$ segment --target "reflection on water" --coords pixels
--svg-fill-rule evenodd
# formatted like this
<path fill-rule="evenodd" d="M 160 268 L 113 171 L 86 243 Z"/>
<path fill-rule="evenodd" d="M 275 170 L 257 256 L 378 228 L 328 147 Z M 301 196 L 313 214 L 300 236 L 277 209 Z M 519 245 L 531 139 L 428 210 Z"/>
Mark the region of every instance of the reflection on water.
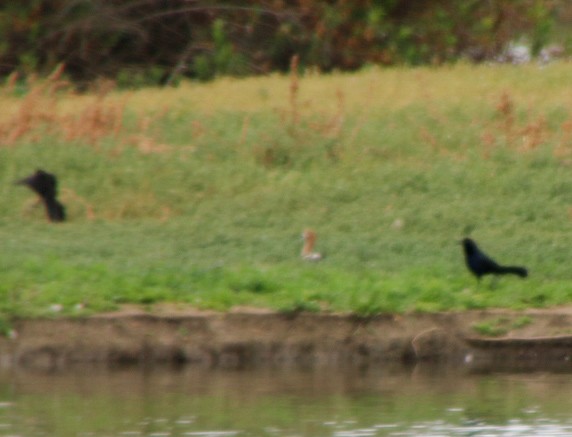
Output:
<path fill-rule="evenodd" d="M 338 437 L 379 436 L 550 436 L 572 435 L 572 378 L 565 374 L 526 374 L 472 375 L 448 369 L 420 366 L 413 369 L 388 369 L 335 371 L 331 370 L 299 371 L 290 370 L 208 371 L 194 368 L 106 371 L 83 368 L 63 374 L 42 374 L 15 372 L 0 375 L 0 436 L 155 436 L 333 436 Z"/>

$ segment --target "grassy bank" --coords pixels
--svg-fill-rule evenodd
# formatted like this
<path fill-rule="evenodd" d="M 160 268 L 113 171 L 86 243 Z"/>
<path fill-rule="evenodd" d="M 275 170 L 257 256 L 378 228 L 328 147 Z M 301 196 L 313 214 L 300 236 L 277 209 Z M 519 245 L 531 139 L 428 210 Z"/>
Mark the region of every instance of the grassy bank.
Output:
<path fill-rule="evenodd" d="M 238 305 L 261 306 L 286 310 L 344 310 L 366 315 L 384 311 L 437 310 L 497 307 L 517 308 L 565 304 L 571 299 L 572 131 L 570 64 L 544 66 L 512 66 L 369 70 L 350 75 L 257 78 L 241 80 L 222 79 L 206 85 L 184 84 L 175 89 L 148 89 L 127 93 L 101 90 L 84 96 L 62 91 L 59 78 L 29 86 L 27 91 L 8 84 L 2 91 L 0 167 L 1 309 L 5 314 L 27 315 L 108 310 L 122 303 L 184 302 L 203 308 L 227 309 Z M 499 261 L 527 265 L 532 275 L 525 281 L 511 277 L 479 286 L 465 269 L 458 240 L 468 233 Z M 42 209 L 33 204 L 34 195 L 12 182 L 39 167 L 55 173 L 60 177 L 61 200 L 66 204 L 70 221 L 60 225 L 46 224 Z M 322 263 L 308 264 L 299 260 L 300 232 L 308 226 L 318 231 L 318 249 L 328 255 Z"/>

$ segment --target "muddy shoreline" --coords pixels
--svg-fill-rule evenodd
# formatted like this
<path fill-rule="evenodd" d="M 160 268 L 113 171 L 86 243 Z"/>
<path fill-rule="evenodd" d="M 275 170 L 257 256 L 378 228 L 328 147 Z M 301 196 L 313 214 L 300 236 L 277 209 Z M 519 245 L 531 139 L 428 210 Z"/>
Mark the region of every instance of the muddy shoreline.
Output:
<path fill-rule="evenodd" d="M 240 309 L 224 313 L 209 312 L 173 307 L 159 307 L 149 311 L 132 307 L 116 312 L 80 318 L 30 319 L 13 321 L 13 337 L 0 339 L 0 366 L 30 369 L 59 370 L 78 365 L 119 366 L 164 364 L 169 365 L 192 365 L 204 368 L 303 367 L 365 367 L 393 363 L 413 364 L 421 362 L 439 362 L 462 366 L 479 371 L 508 368 L 520 370 L 547 368 L 566 371 L 572 370 L 572 308 L 564 308 L 518 312 L 495 310 L 427 314 L 383 315 L 367 318 L 344 314 L 284 314 L 261 310 Z M 475 327 L 480 324 L 502 325 L 506 331 L 499 337 L 480 336 Z"/>

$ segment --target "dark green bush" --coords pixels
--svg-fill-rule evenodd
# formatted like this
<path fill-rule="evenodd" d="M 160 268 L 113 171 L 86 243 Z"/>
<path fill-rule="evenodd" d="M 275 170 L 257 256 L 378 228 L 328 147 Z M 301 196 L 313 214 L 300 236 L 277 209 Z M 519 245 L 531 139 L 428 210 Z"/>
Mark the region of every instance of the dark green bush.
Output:
<path fill-rule="evenodd" d="M 428 0 L 413 2 L 409 0 L 359 0 L 351 2 L 340 0 L 252 1 L 152 0 L 6 0 L 0 8 L 0 77 L 16 71 L 24 74 L 49 72 L 60 63 L 64 63 L 69 77 L 77 82 L 87 81 L 103 76 L 120 79 L 120 83 L 135 86 L 149 82 L 168 83 L 183 75 L 207 81 L 217 75 L 244 75 L 288 70 L 291 56 L 299 54 L 301 66 L 318 68 L 323 71 L 357 69 L 366 64 L 409 64 L 444 63 L 466 55 L 478 60 L 494 57 L 510 42 L 524 35 L 528 38 L 533 51 L 537 52 L 549 41 L 556 12 L 566 8 L 566 2 L 551 0 Z"/>

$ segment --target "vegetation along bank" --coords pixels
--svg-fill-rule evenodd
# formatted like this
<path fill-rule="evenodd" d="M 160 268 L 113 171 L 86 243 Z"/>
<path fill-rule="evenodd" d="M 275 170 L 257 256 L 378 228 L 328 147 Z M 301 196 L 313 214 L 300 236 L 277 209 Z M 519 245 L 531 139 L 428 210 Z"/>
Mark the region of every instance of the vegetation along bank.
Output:
<path fill-rule="evenodd" d="M 21 320 L 50 324 L 50 318 L 79 318 L 75 323 L 96 323 L 83 318 L 135 304 L 152 310 L 156 305 L 177 304 L 202 310 L 228 311 L 238 307 L 272 309 L 284 317 L 309 313 L 348 314 L 364 319 L 392 314 L 474 311 L 496 308 L 518 311 L 566 306 L 571 301 L 571 208 L 569 167 L 572 159 L 569 64 L 560 62 L 549 64 L 367 69 L 358 73 L 322 75 L 276 75 L 245 79 L 221 79 L 207 84 L 183 83 L 176 88 L 119 91 L 104 81 L 95 93 L 79 94 L 56 72 L 47 80 L 29 79 L 25 84 L 8 82 L 1 90 L 0 138 L 2 277 L 0 285 L 2 331 L 18 345 L 26 336 Z M 478 283 L 466 269 L 459 240 L 469 235 L 498 260 L 528 267 L 528 278 L 509 277 Z M 16 182 L 40 167 L 58 176 L 59 200 L 66 208 L 65 222 L 49 223 L 34 194 Z M 320 262 L 308 263 L 300 259 L 301 232 L 310 227 L 317 233 L 316 249 L 324 256 Z M 502 321 L 476 329 L 477 335 L 508 334 L 515 327 Z M 418 333 L 408 333 L 403 344 L 409 344 Z M 567 335 L 565 326 L 557 335 Z"/>

